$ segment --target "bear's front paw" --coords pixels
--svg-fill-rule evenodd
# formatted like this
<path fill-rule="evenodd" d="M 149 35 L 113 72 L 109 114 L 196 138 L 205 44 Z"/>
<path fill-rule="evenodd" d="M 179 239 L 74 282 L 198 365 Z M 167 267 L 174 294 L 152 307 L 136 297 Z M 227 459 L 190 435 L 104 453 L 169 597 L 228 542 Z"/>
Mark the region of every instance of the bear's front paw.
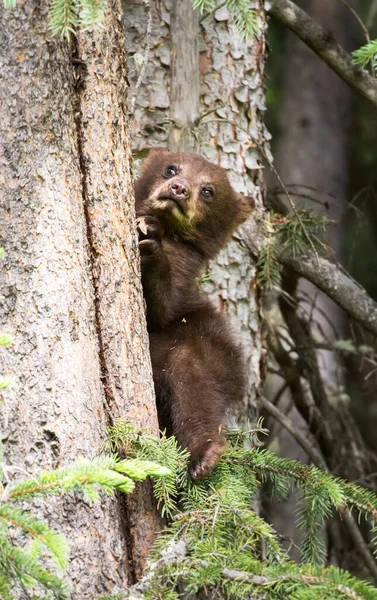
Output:
<path fill-rule="evenodd" d="M 211 472 L 218 462 L 225 449 L 226 444 L 222 439 L 215 442 L 208 440 L 205 447 L 191 454 L 191 460 L 189 466 L 189 474 L 192 480 L 199 480 L 203 478 Z"/>
<path fill-rule="evenodd" d="M 139 238 L 139 248 L 142 256 L 150 256 L 160 251 L 162 234 L 161 226 L 157 218 L 145 215 L 147 216 L 141 216 L 137 218 L 137 223 Z"/>

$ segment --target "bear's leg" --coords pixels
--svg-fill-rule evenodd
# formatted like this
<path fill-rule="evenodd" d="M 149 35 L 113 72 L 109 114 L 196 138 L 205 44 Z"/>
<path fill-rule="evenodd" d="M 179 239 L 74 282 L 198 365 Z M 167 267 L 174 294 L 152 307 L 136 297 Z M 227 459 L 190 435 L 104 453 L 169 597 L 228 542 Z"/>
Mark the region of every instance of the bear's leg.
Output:
<path fill-rule="evenodd" d="M 191 455 L 189 469 L 189 473 L 192 479 L 200 479 L 209 473 L 217 463 L 224 450 L 225 446 L 222 429 L 224 423 L 227 404 L 225 394 L 219 390 L 219 386 L 211 375 L 212 369 L 210 356 L 206 359 L 188 344 L 175 348 L 171 353 L 169 365 L 170 408 L 173 433 L 181 444 L 188 449 Z"/>

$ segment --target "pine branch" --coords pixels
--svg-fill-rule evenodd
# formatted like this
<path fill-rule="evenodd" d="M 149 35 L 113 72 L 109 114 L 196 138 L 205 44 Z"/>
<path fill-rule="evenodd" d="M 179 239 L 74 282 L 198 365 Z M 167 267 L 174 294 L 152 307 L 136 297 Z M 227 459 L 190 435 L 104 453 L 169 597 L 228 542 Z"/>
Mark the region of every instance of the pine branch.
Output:
<path fill-rule="evenodd" d="M 53 35 L 58 35 L 69 40 L 71 34 L 75 34 L 75 30 L 78 22 L 76 0 L 53 0 L 49 13 L 49 28 Z"/>
<path fill-rule="evenodd" d="M 337 263 L 315 253 L 309 249 L 305 250 L 303 255 L 295 256 L 287 247 L 283 248 L 278 246 L 277 259 L 281 264 L 290 268 L 296 273 L 314 284 L 344 310 L 348 315 L 354 319 L 373 335 L 377 335 L 377 303 L 372 299 L 361 285 L 356 281 Z M 270 200 L 273 210 L 283 216 L 288 216 L 288 211 L 284 204 L 274 195 Z M 254 239 L 246 234 L 244 241 L 254 256 L 258 255 Z"/>
<path fill-rule="evenodd" d="M 376 517 L 377 497 L 369 491 L 327 474 L 315 467 L 303 465 L 295 461 L 278 457 L 267 451 L 254 448 L 245 449 L 244 444 L 251 434 L 241 431 L 228 434 L 229 447 L 214 472 L 204 480 L 195 484 L 186 479 L 187 458 L 172 453 L 166 463 L 180 483 L 180 491 L 174 490 L 175 513 L 172 513 L 172 521 L 160 536 L 153 551 L 148 570 L 139 584 L 124 596 L 133 599 L 159 597 L 179 599 L 179 595 L 171 595 L 178 585 L 184 585 L 186 592 L 194 595 L 205 589 L 208 596 L 216 589 L 222 597 L 236 600 L 260 593 L 265 585 L 269 598 L 296 597 L 309 600 L 319 597 L 334 598 L 348 598 L 377 599 L 377 590 L 366 584 L 353 579 L 345 572 L 307 565 L 299 567 L 291 562 L 279 546 L 276 532 L 252 509 L 253 496 L 264 481 L 269 480 L 273 485 L 273 493 L 284 497 L 294 483 L 301 493 L 304 504 L 298 523 L 306 533 L 302 550 L 304 559 L 320 561 L 325 558 L 318 531 L 323 522 L 336 510 L 344 512 L 346 506 L 354 508 L 374 521 Z M 118 421 L 111 431 L 111 442 L 113 451 L 120 431 L 120 443 L 137 457 L 154 452 L 159 443 L 157 438 L 133 430 L 129 423 Z"/>
<path fill-rule="evenodd" d="M 121 460 L 114 456 L 102 456 L 92 460 L 82 459 L 72 464 L 53 471 L 45 471 L 34 477 L 20 482 L 7 482 L 0 499 L 0 597 L 12 600 L 18 597 L 15 591 L 20 587 L 25 591 L 23 597 L 29 597 L 28 591 L 39 593 L 41 589 L 51 590 L 52 596 L 42 596 L 46 600 L 54 598 L 63 600 L 68 597 L 67 589 L 62 580 L 50 571 L 41 566 L 44 560 L 43 547 L 48 550 L 56 568 L 64 570 L 68 563 L 68 542 L 62 535 L 50 528 L 48 524 L 33 516 L 32 512 L 19 507 L 17 503 L 45 497 L 51 494 L 60 496 L 71 492 L 81 493 L 86 501 L 91 502 L 98 500 L 101 492 L 109 495 L 118 491 L 129 493 L 134 489 L 135 481 L 141 481 L 150 476 L 156 478 L 170 476 L 170 470 L 151 461 L 138 458 L 130 460 Z M 4 465 L 4 472 L 18 473 L 22 469 L 17 469 Z M 32 539 L 32 545 L 19 546 L 24 539 Z M 18 531 L 20 535 L 14 537 L 14 531 Z M 9 539 L 18 540 L 12 544 Z M 34 597 L 42 598 L 39 594 Z"/>

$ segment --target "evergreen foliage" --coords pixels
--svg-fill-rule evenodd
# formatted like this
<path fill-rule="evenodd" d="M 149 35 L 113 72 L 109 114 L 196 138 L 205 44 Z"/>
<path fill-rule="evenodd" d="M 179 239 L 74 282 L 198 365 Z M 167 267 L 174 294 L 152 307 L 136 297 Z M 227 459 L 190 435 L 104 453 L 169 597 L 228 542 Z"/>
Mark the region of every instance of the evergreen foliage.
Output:
<path fill-rule="evenodd" d="M 53 35 L 59 35 L 68 39 L 70 35 L 75 33 L 77 28 L 85 30 L 101 29 L 104 25 L 105 15 L 107 0 L 53 0 L 50 10 L 49 17 L 49 27 Z"/>
<path fill-rule="evenodd" d="M 367 44 L 352 52 L 353 58 L 354 56 L 353 63 L 361 67 L 361 68 L 365 68 L 370 62 L 375 74 L 377 71 L 377 40 L 372 40 Z"/>
<path fill-rule="evenodd" d="M 32 514 L 33 508 L 31 501 L 51 495 L 63 496 L 72 492 L 81 494 L 86 502 L 92 503 L 99 500 L 101 492 L 110 495 L 117 490 L 127 493 L 133 492 L 135 481 L 143 480 L 149 476 L 155 477 L 168 476 L 168 470 L 160 465 L 140 459 L 128 460 L 120 460 L 113 456 L 102 456 L 92 460 L 82 459 L 72 464 L 53 471 L 44 471 L 35 477 L 18 482 L 11 482 L 7 477 L 1 486 L 0 509 L 0 597 L 6 600 L 21 598 L 21 590 L 27 590 L 31 597 L 62 600 L 70 597 L 69 590 L 60 576 L 56 575 L 54 571 L 63 571 L 68 566 L 69 548 L 66 538 Z M 46 554 L 51 560 L 51 568 L 46 568 Z M 5 465 L 3 473 L 12 472 L 12 467 Z M 29 502 L 25 509 L 25 501 Z"/>
<path fill-rule="evenodd" d="M 53 34 L 67 39 L 76 34 L 77 29 L 84 30 L 102 29 L 105 25 L 105 17 L 107 0 L 53 0 L 51 6 L 49 14 L 49 28 Z M 250 8 L 250 2 L 247 0 L 226 0 L 225 4 L 232 16 L 237 30 L 242 39 L 251 39 L 258 36 L 259 32 L 258 23 L 258 14 L 256 10 Z M 213 0 L 193 0 L 193 7 L 197 9 L 201 12 L 213 12 L 216 8 L 216 2 Z M 12 9 L 16 7 L 16 0 L 3 0 L 3 4 L 5 8 Z"/>
<path fill-rule="evenodd" d="M 295 461 L 281 458 L 265 450 L 252 446 L 261 427 L 251 432 L 228 431 L 228 449 L 212 474 L 201 482 L 193 484 L 187 477 L 187 454 L 164 435 L 161 441 L 144 432 L 137 433 L 128 422 L 118 421 L 110 432 L 109 446 L 113 451 L 116 445 L 134 454 L 135 458 L 144 458 L 153 455 L 158 461 L 162 458 L 170 474 L 158 481 L 155 493 L 162 510 L 171 516 L 171 522 L 158 540 L 147 571 L 142 581 L 119 598 L 136 598 L 173 600 L 203 592 L 205 597 L 234 600 L 248 598 L 273 600 L 289 598 L 293 600 L 336 599 L 377 600 L 377 590 L 369 584 L 354 578 L 337 568 L 323 568 L 324 550 L 319 530 L 324 521 L 335 511 L 355 510 L 369 519 L 373 530 L 377 522 L 377 497 L 363 488 L 324 473 L 314 466 L 306 466 Z M 301 566 L 293 563 L 279 544 L 277 533 L 253 509 L 255 494 L 265 481 L 271 482 L 272 493 L 281 498 L 285 496 L 294 484 L 302 497 L 302 507 L 298 515 L 298 525 L 304 532 Z"/>
<path fill-rule="evenodd" d="M 19 481 L 10 477 L 23 469 L 0 462 L 0 599 L 5 600 L 17 600 L 24 597 L 63 600 L 70 597 L 70 591 L 61 576 L 55 573 L 65 571 L 68 564 L 69 546 L 65 537 L 53 529 L 49 525 L 33 515 L 33 500 L 51 495 L 63 496 L 72 493 L 79 493 L 89 503 L 99 500 L 101 492 L 112 496 L 116 490 L 126 493 L 132 492 L 136 481 L 144 480 L 149 476 L 157 478 L 170 476 L 168 469 L 153 462 L 137 458 L 130 460 L 121 460 L 114 456 L 102 456 L 91 460 L 83 458 L 70 465 L 51 471 L 43 471 L 38 475 Z M 0 345 L 8 345 L 11 337 L 0 334 Z M 0 458 L 4 454 L 0 445 Z"/>
<path fill-rule="evenodd" d="M 324 232 L 329 221 L 325 215 L 317 215 L 308 210 L 297 210 L 284 217 L 272 211 L 266 212 L 264 219 L 265 234 L 265 240 L 260 252 L 258 260 L 258 283 L 268 289 L 280 287 L 280 267 L 278 259 L 279 254 L 286 251 L 296 256 L 303 255 L 314 247 L 320 253 L 328 249 L 321 240 L 320 235 Z"/>

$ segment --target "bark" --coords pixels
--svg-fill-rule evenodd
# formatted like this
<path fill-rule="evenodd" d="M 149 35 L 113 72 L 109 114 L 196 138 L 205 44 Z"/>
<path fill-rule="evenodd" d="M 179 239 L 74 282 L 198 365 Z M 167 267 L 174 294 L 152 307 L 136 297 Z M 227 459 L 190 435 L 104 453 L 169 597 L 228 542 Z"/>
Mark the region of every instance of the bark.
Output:
<path fill-rule="evenodd" d="M 105 34 L 79 35 L 77 47 L 78 69 L 81 74 L 85 63 L 84 79 L 78 90 L 76 119 L 79 155 L 89 251 L 94 287 L 95 316 L 107 420 L 112 423 L 115 417 L 127 418 L 138 427 L 159 433 L 153 387 L 151 383 L 151 368 L 147 334 L 144 319 L 144 306 L 142 294 L 134 210 L 133 185 L 130 170 L 131 153 L 127 111 L 127 69 L 120 5 L 115 4 L 111 16 L 111 23 Z M 141 576 L 147 554 L 161 523 L 154 505 L 151 484 L 138 485 L 134 493 L 122 499 L 123 515 L 126 520 L 127 546 L 129 563 L 134 579 Z"/>
<path fill-rule="evenodd" d="M 193 10 L 191 0 L 184 0 L 180 2 L 173 2 L 172 6 L 170 31 L 171 35 L 170 44 L 171 66 L 170 89 L 170 115 L 172 123 L 169 139 L 169 150 L 174 151 L 199 151 L 199 145 L 193 131 L 200 114 L 199 99 L 199 16 L 198 12 Z"/>
<path fill-rule="evenodd" d="M 250 259 L 248 250 L 242 242 L 244 235 L 252 236 L 258 247 L 260 237 L 260 222 L 262 214 L 262 181 L 260 156 L 252 136 L 263 146 L 265 142 L 265 132 L 262 119 L 265 108 L 263 86 L 265 51 L 264 41 L 265 17 L 262 7 L 258 5 L 260 32 L 259 38 L 246 43 L 240 40 L 226 7 L 219 7 L 214 14 L 201 19 L 199 35 L 199 63 L 200 83 L 199 116 L 196 120 L 197 97 L 195 71 L 195 55 L 184 52 L 190 38 L 196 38 L 194 24 L 197 18 L 188 0 L 179 3 L 179 13 L 171 8 L 177 4 L 167 0 L 153 5 L 155 10 L 151 44 L 151 59 L 146 71 L 145 83 L 141 88 L 136 103 L 134 128 L 135 134 L 135 151 L 140 152 L 147 147 L 172 144 L 172 137 L 177 138 L 177 119 L 180 130 L 179 148 L 197 151 L 210 161 L 225 167 L 236 190 L 254 197 L 256 205 L 254 216 L 238 233 L 210 267 L 212 281 L 206 288 L 219 309 L 229 312 L 237 330 L 241 332 L 246 355 L 249 380 L 246 411 L 249 418 L 255 414 L 255 402 L 261 379 L 262 348 L 258 296 L 255 281 L 255 262 Z M 147 27 L 145 9 L 138 2 L 126 1 L 125 6 L 126 27 L 129 34 L 127 41 L 129 54 L 142 52 L 142 40 Z M 179 19 L 187 24 L 176 37 Z"/>
<path fill-rule="evenodd" d="M 81 34 L 75 47 L 51 38 L 47 31 L 47 8 L 29 0 L 13 11 L 1 10 L 0 152 L 1 170 L 0 237 L 7 254 L 1 269 L 1 330 L 14 334 L 15 343 L 10 351 L 8 370 L 16 385 L 7 393 L 2 426 L 6 461 L 34 472 L 41 468 L 53 468 L 82 456 L 96 456 L 105 436 L 105 426 L 119 415 L 156 430 L 151 374 L 141 292 L 130 175 L 130 157 L 125 104 L 125 75 L 123 35 L 119 20 L 120 9 L 116 2 L 110 2 L 106 30 L 100 34 Z M 140 567 L 144 550 L 132 540 L 133 521 L 126 522 L 119 501 L 107 498 L 94 508 L 72 498 L 41 505 L 40 511 L 71 540 L 70 580 L 80 600 L 123 589 Z M 151 503 L 148 489 L 139 498 Z"/>

